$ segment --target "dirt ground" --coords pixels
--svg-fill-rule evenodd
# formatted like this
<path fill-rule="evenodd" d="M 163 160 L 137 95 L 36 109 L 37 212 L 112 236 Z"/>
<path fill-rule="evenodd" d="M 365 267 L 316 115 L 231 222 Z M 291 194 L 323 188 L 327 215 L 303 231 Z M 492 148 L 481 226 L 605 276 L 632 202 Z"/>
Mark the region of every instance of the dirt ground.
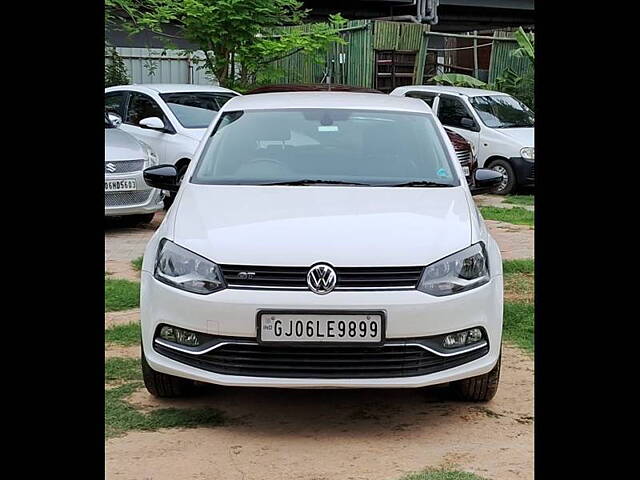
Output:
<path fill-rule="evenodd" d="M 444 389 L 344 390 L 298 390 L 223 388 L 212 387 L 202 396 L 185 400 L 157 400 L 141 389 L 129 401 L 144 410 L 174 406 L 181 408 L 209 406 L 223 411 L 230 420 L 227 426 L 206 428 L 161 430 L 156 432 L 135 432 L 108 441 L 106 447 L 107 479 L 158 480 L 194 479 L 201 480 L 395 480 L 410 471 L 439 466 L 470 471 L 494 480 L 533 479 L 533 360 L 516 348 L 504 346 L 501 384 L 496 397 L 485 405 L 451 401 Z"/>

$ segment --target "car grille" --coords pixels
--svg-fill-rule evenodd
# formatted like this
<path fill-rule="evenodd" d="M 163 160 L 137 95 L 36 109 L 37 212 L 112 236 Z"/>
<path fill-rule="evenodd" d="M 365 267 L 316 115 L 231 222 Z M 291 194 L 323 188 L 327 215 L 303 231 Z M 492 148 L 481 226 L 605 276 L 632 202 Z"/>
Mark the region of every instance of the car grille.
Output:
<path fill-rule="evenodd" d="M 142 170 L 144 165 L 144 160 L 126 160 L 122 161 L 105 161 L 105 174 L 115 174 L 133 172 Z M 112 166 L 110 169 L 106 166 Z"/>
<path fill-rule="evenodd" d="M 307 274 L 310 267 L 251 266 L 229 265 L 220 265 L 226 282 L 229 287 L 244 288 L 299 289 L 308 289 L 307 280 Z M 402 289 L 415 288 L 423 270 L 422 266 L 401 267 L 336 267 L 337 281 L 335 289 L 347 290 L 352 289 Z M 241 272 L 255 274 L 250 278 L 242 278 Z"/>
<path fill-rule="evenodd" d="M 528 178 L 528 180 L 535 180 L 535 165 L 531 166 Z"/>
<path fill-rule="evenodd" d="M 112 207 L 129 206 L 142 204 L 147 202 L 153 190 L 143 190 L 141 191 L 113 192 L 105 192 L 105 207 Z"/>
<path fill-rule="evenodd" d="M 465 166 L 470 164 L 471 157 L 471 153 L 468 149 L 463 151 L 456 151 L 456 154 L 458 159 L 461 164 Z"/>
<path fill-rule="evenodd" d="M 489 350 L 488 345 L 473 351 L 450 357 L 442 357 L 417 346 L 403 345 L 371 346 L 267 346 L 256 344 L 245 344 L 233 343 L 224 345 L 201 355 L 180 352 L 156 343 L 153 344 L 157 352 L 176 361 L 204 370 L 221 374 L 260 377 L 291 378 L 376 378 L 409 377 L 429 374 L 458 366 L 479 358 L 487 354 Z"/>

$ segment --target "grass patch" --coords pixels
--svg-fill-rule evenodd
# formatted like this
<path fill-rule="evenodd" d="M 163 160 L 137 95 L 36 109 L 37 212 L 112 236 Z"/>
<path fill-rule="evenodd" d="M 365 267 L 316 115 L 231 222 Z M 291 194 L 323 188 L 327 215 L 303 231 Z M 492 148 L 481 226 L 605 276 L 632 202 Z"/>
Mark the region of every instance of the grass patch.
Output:
<path fill-rule="evenodd" d="M 105 278 L 105 312 L 117 311 L 135 308 L 139 307 L 140 283 L 134 282 L 122 279 L 115 279 Z"/>
<path fill-rule="evenodd" d="M 140 338 L 141 332 L 139 323 L 131 323 L 129 324 L 113 326 L 105 330 L 105 342 L 108 344 L 115 344 L 123 346 L 129 346 L 138 345 L 140 342 Z"/>
<path fill-rule="evenodd" d="M 468 472 L 449 470 L 437 470 L 429 469 L 422 472 L 414 473 L 404 476 L 399 480 L 488 480 L 485 478 Z"/>
<path fill-rule="evenodd" d="M 534 274 L 534 265 L 535 267 L 534 259 L 515 259 L 511 260 L 503 260 L 503 274 L 517 273 L 521 273 Z"/>
<path fill-rule="evenodd" d="M 143 261 L 143 257 L 141 256 L 131 261 L 131 264 L 134 270 L 139 271 L 141 271 Z"/>
<path fill-rule="evenodd" d="M 126 398 L 143 386 L 138 382 L 132 382 L 105 391 L 105 437 L 110 438 L 122 435 L 131 430 L 153 431 L 162 428 L 193 428 L 205 425 L 213 426 L 225 424 L 225 418 L 222 412 L 211 408 L 186 409 L 166 408 L 155 410 L 148 413 L 143 413 L 130 404 L 126 402 Z"/>
<path fill-rule="evenodd" d="M 504 203 L 519 205 L 533 206 L 535 202 L 535 197 L 532 195 L 508 195 L 503 202 Z"/>
<path fill-rule="evenodd" d="M 511 302 L 507 301 L 504 305 L 504 322 L 503 331 L 505 339 L 524 349 L 528 352 L 533 353 L 534 349 L 534 307 L 533 303 L 525 302 Z"/>
<path fill-rule="evenodd" d="M 112 358 L 105 359 L 105 381 L 109 382 L 118 381 L 138 381 L 142 380 L 142 376 L 140 360 L 135 358 L 121 358 L 116 357 Z"/>
<path fill-rule="evenodd" d="M 479 207 L 480 211 L 484 219 L 500 221 L 514 224 L 534 226 L 534 212 L 520 207 L 507 208 L 495 207 Z"/>

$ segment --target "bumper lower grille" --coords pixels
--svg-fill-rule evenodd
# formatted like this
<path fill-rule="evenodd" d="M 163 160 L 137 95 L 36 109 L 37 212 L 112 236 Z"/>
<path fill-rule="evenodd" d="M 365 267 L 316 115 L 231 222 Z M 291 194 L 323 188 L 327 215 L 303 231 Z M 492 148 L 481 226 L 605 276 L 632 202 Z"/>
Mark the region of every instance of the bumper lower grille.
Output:
<path fill-rule="evenodd" d="M 251 266 L 233 265 L 219 265 L 222 269 L 225 280 L 230 287 L 288 289 L 309 289 L 306 280 L 309 267 Z M 401 267 L 336 267 L 337 281 L 336 290 L 361 289 L 373 289 L 414 288 L 419 280 L 423 270 L 422 266 Z"/>
<path fill-rule="evenodd" d="M 253 344 L 227 344 L 201 355 L 180 352 L 156 343 L 153 348 L 159 353 L 178 362 L 200 369 L 221 374 L 258 377 L 287 378 L 384 378 L 419 376 L 441 371 L 461 365 L 477 359 L 487 354 L 489 350 L 488 346 L 466 353 L 450 357 L 441 357 L 420 347 L 403 345 L 362 347 L 358 346 L 294 346 L 288 347 Z"/>
<path fill-rule="evenodd" d="M 105 174 L 113 174 L 126 173 L 138 171 L 142 171 L 145 160 L 132 160 L 110 161 L 105 161 Z"/>
<path fill-rule="evenodd" d="M 146 203 L 154 190 L 144 190 L 142 191 L 116 192 L 105 192 L 105 207 L 120 207 L 138 205 Z"/>

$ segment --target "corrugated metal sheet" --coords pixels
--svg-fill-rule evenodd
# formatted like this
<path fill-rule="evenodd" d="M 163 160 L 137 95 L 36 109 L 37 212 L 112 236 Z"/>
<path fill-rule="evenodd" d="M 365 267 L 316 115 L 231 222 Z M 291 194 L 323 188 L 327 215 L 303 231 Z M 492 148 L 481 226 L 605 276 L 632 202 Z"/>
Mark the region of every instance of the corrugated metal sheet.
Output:
<path fill-rule="evenodd" d="M 184 55 L 182 50 L 165 50 L 157 49 L 126 47 L 116 47 L 116 51 L 122 58 L 132 83 L 142 84 L 155 83 L 178 83 L 185 84 L 189 83 L 201 85 L 217 85 L 218 81 L 213 81 L 206 75 L 204 70 L 199 70 L 188 56 Z"/>
<path fill-rule="evenodd" d="M 521 75 L 529 71 L 532 67 L 530 60 L 524 57 L 514 57 L 510 53 L 519 47 L 516 41 L 502 41 L 497 37 L 493 42 L 493 44 L 490 61 L 489 75 L 488 82 L 493 83 L 497 77 L 501 76 L 502 72 L 508 68 Z"/>

